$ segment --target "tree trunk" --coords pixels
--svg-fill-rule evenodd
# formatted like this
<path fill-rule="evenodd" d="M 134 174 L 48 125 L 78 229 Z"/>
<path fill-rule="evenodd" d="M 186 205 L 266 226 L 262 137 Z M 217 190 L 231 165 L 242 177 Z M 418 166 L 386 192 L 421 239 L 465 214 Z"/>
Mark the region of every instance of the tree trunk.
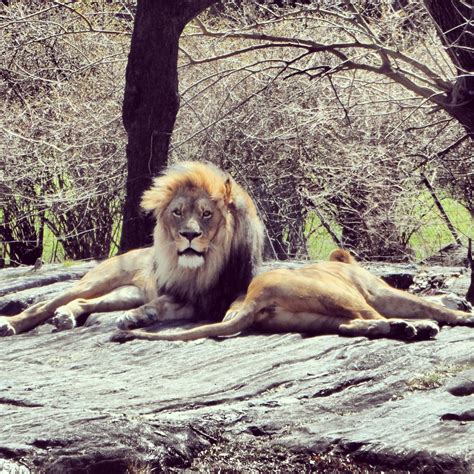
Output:
<path fill-rule="evenodd" d="M 184 27 L 192 18 L 217 0 L 138 0 L 131 45 L 126 72 L 126 81 L 123 108 L 123 123 L 128 136 L 126 197 L 123 210 L 123 224 L 120 245 L 121 252 L 149 244 L 152 240 L 153 221 L 152 217 L 141 214 L 139 206 L 142 194 L 150 185 L 153 177 L 160 173 L 167 165 L 170 140 L 179 106 L 177 62 L 179 38 Z"/>
<path fill-rule="evenodd" d="M 467 257 L 469 264 L 471 272 L 470 279 L 470 285 L 467 292 L 466 296 L 466 300 L 473 305 L 474 305 L 474 261 L 472 253 L 472 239 L 469 239 L 468 244 L 468 253 Z"/>
<path fill-rule="evenodd" d="M 439 35 L 447 51 L 457 70 L 458 76 L 450 95 L 450 103 L 445 109 L 461 123 L 474 140 L 474 37 L 472 25 L 474 18 L 474 8 L 465 1 L 461 0 L 452 0 L 448 3 L 444 0 L 425 0 L 425 5 L 437 27 Z"/>
<path fill-rule="evenodd" d="M 153 223 L 152 217 L 140 215 L 139 208 L 141 196 L 151 183 L 152 177 L 158 174 L 166 166 L 170 140 L 179 105 L 177 66 L 179 37 L 184 26 L 173 1 L 138 0 L 133 34 L 126 72 L 126 81 L 123 108 L 123 123 L 128 135 L 127 154 L 127 174 L 126 197 L 123 213 L 123 225 L 120 246 L 122 252 L 151 243 Z"/>

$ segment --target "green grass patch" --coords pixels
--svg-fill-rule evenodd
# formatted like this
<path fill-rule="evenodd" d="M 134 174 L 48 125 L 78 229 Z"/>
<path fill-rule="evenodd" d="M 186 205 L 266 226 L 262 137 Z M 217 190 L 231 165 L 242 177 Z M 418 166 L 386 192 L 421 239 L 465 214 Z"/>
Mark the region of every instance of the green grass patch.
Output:
<path fill-rule="evenodd" d="M 449 244 L 454 242 L 454 238 L 448 228 L 439 211 L 428 192 L 420 194 L 418 200 L 418 204 L 414 209 L 413 219 L 421 220 L 420 228 L 411 237 L 409 241 L 410 245 L 413 249 L 418 259 L 423 259 L 435 253 L 440 249 Z M 450 198 L 445 197 L 440 200 L 453 226 L 456 230 L 461 238 L 466 244 L 468 238 L 474 238 L 474 223 L 468 210 L 460 203 Z"/>
<path fill-rule="evenodd" d="M 112 239 L 109 252 L 109 257 L 111 257 L 117 254 L 119 250 L 119 246 L 122 229 L 123 224 L 123 220 L 121 216 L 120 218 L 115 221 L 112 230 Z"/>
<path fill-rule="evenodd" d="M 306 223 L 305 234 L 307 236 L 306 245 L 308 253 L 310 259 L 317 260 L 327 260 L 328 257 L 331 251 L 337 247 L 331 236 L 321 223 L 320 219 L 314 213 L 310 213 Z M 331 230 L 336 233 L 339 237 L 341 232 L 339 226 L 331 222 Z"/>
<path fill-rule="evenodd" d="M 44 229 L 43 242 L 43 249 L 42 260 L 46 263 L 59 262 L 64 261 L 65 255 L 64 250 L 62 245 L 51 231 L 47 225 Z"/>
<path fill-rule="evenodd" d="M 444 384 L 447 378 L 452 377 L 469 367 L 466 365 L 454 365 L 452 366 L 446 366 L 425 374 L 420 374 L 406 382 L 406 383 L 410 391 L 425 391 L 432 390 L 441 386 Z"/>

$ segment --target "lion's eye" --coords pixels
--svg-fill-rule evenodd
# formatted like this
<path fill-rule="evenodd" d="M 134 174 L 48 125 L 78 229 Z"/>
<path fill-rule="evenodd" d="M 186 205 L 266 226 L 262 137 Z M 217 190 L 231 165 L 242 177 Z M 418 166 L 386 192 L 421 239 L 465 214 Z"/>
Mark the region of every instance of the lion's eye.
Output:
<path fill-rule="evenodd" d="M 202 216 L 203 218 L 207 219 L 211 217 L 212 217 L 212 212 L 208 210 L 204 210 L 206 211 L 203 211 Z"/>
<path fill-rule="evenodd" d="M 182 213 L 180 209 L 174 209 L 172 212 L 173 216 L 177 217 L 181 217 L 182 215 Z"/>

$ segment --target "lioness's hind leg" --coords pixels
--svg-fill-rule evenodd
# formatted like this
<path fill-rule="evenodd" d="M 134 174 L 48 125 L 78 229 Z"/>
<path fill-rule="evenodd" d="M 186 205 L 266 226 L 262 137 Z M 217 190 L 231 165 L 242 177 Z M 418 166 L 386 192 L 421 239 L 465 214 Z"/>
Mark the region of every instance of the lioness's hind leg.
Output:
<path fill-rule="evenodd" d="M 372 319 L 374 320 L 360 319 L 355 319 L 346 324 L 341 324 L 338 331 L 341 335 L 355 337 L 359 336 L 372 337 L 390 337 L 406 339 L 412 339 L 416 334 L 416 330 L 414 326 L 407 322 L 402 320 Z"/>
<path fill-rule="evenodd" d="M 339 334 L 347 336 L 384 337 L 405 340 L 422 340 L 433 339 L 439 333 L 439 327 L 435 322 L 427 320 L 409 321 L 399 319 L 371 320 L 355 319 L 346 324 L 339 325 Z"/>
<path fill-rule="evenodd" d="M 127 310 L 138 307 L 146 301 L 142 290 L 132 285 L 127 285 L 115 289 L 105 295 L 90 299 L 78 298 L 56 309 L 51 322 L 59 330 L 65 330 L 75 328 L 77 318 L 82 315 L 97 312 L 105 312 L 123 310 Z"/>
<path fill-rule="evenodd" d="M 388 318 L 417 319 L 430 319 L 443 324 L 474 326 L 474 314 L 450 309 L 441 305 L 426 301 L 415 295 L 392 288 L 384 288 L 375 295 L 369 303 L 379 312 L 384 316 Z"/>

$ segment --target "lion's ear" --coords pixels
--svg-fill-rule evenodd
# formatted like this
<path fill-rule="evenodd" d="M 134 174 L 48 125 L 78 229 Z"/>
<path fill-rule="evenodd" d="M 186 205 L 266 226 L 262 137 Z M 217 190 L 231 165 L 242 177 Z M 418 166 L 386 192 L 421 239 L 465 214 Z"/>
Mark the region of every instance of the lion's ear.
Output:
<path fill-rule="evenodd" d="M 224 185 L 224 196 L 223 196 L 226 206 L 230 205 L 232 202 L 232 183 L 230 177 L 228 177 L 225 182 Z"/>

